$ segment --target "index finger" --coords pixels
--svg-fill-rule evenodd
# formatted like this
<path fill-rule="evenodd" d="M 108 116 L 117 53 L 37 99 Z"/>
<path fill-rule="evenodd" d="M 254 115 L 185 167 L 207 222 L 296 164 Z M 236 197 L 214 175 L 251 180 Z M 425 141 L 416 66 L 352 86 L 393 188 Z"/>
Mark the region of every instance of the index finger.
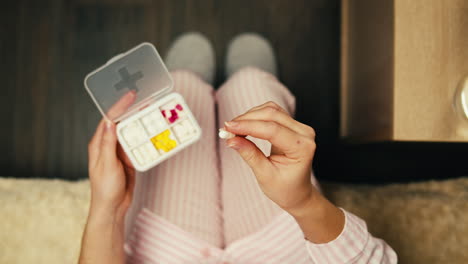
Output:
<path fill-rule="evenodd" d="M 274 107 L 268 106 L 264 106 L 264 107 L 249 111 L 233 119 L 233 121 L 246 120 L 253 120 L 272 121 L 276 122 L 296 132 L 305 136 L 309 136 L 310 132 L 306 125 L 299 122 L 294 119 L 288 114 Z"/>
<path fill-rule="evenodd" d="M 89 143 L 88 148 L 88 153 L 90 166 L 94 166 L 98 158 L 100 153 L 101 143 L 104 131 L 105 123 L 108 120 L 105 118 L 101 120 L 96 129 L 96 131 Z M 107 117 L 111 119 L 117 117 L 123 113 L 135 102 L 136 98 L 136 92 L 132 90 L 128 92 L 119 99 L 110 109 L 107 113 Z"/>
<path fill-rule="evenodd" d="M 104 132 L 104 129 L 105 119 L 102 119 L 98 125 L 96 129 L 95 133 L 91 139 L 88 146 L 88 153 L 90 166 L 93 167 L 99 156 L 99 153 L 102 136 Z"/>
<path fill-rule="evenodd" d="M 239 120 L 237 121 L 231 121 L 225 123 L 227 130 L 237 135 L 249 135 L 257 138 L 266 140 L 283 152 L 286 156 L 290 156 L 292 157 L 302 155 L 301 146 L 308 139 L 290 129 L 272 121 L 254 120 Z"/>
<path fill-rule="evenodd" d="M 125 94 L 109 109 L 107 113 L 106 113 L 108 118 L 112 120 L 117 117 L 118 117 L 127 111 L 128 108 L 135 102 L 136 98 L 136 93 L 133 89 Z"/>

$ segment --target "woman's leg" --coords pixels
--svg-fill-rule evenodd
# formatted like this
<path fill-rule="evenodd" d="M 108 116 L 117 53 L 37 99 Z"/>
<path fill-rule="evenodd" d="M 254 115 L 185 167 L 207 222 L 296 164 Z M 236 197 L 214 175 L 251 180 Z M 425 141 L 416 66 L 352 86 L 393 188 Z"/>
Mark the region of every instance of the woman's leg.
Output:
<path fill-rule="evenodd" d="M 219 147 L 222 181 L 221 193 L 223 205 L 224 233 L 226 245 L 238 239 L 246 236 L 258 230 L 270 222 L 274 217 L 284 211 L 266 197 L 257 184 L 255 176 L 247 165 L 236 152 L 225 146 L 224 140 L 220 140 Z M 295 98 L 273 75 L 253 67 L 247 67 L 238 71 L 217 91 L 216 96 L 218 107 L 218 123 L 221 127 L 224 121 L 228 121 L 254 107 L 269 101 L 273 101 L 282 107 L 292 115 L 295 109 Z M 271 144 L 264 140 L 250 138 L 266 155 L 270 155 Z"/>
<path fill-rule="evenodd" d="M 188 71 L 177 71 L 172 73 L 175 84 L 175 92 L 182 94 L 202 129 L 203 133 L 202 138 L 196 143 L 183 150 L 173 157 L 160 164 L 156 167 L 144 173 L 137 175 L 136 187 L 132 204 L 127 217 L 127 223 L 126 234 L 128 235 L 133 225 L 136 216 L 142 208 L 146 208 L 185 230 L 217 247 L 221 247 L 223 242 L 222 231 L 222 222 L 220 204 L 220 182 L 216 144 L 215 107 L 212 87 L 203 81 L 196 75 Z"/>

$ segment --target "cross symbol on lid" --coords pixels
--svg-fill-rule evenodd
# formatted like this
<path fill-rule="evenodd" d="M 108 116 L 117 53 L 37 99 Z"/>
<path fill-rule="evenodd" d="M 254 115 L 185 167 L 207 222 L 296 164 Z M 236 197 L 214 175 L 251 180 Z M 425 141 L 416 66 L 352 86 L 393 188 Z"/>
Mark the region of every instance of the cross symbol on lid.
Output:
<path fill-rule="evenodd" d="M 123 79 L 113 86 L 118 90 L 121 90 L 125 88 L 129 88 L 127 89 L 132 90 L 138 91 L 138 87 L 136 86 L 136 82 L 141 79 L 142 79 L 144 75 L 141 71 L 139 71 L 131 75 L 128 71 L 126 67 L 123 67 L 118 70 L 120 76 Z"/>

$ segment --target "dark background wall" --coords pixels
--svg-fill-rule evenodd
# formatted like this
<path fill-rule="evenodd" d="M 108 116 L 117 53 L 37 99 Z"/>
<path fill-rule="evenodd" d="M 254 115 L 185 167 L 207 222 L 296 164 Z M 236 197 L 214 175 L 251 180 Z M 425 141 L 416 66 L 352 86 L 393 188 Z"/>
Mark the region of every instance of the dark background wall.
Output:
<path fill-rule="evenodd" d="M 142 0 L 54 0 L 32 1 L 18 0 L 3 4 L 0 10 L 0 54 L 1 58 L 0 75 L 2 81 L 0 146 L 2 151 L 0 158 L 0 175 L 18 177 L 44 177 L 74 179 L 87 177 L 87 143 L 101 117 L 82 85 L 84 76 L 111 57 L 144 41 L 153 42 L 163 55 L 173 38 L 186 31 L 201 31 L 213 41 L 217 54 L 217 65 L 224 65 L 225 46 L 232 37 L 244 31 L 258 32 L 270 39 L 276 49 L 279 62 L 280 78 L 297 96 L 297 119 L 316 128 L 318 147 L 314 167 L 319 179 L 359 182 L 382 182 L 454 177 L 468 174 L 468 168 L 464 158 L 467 148 L 465 144 L 420 143 L 387 143 L 356 145 L 343 143 L 338 136 L 339 114 L 339 86 L 340 0 L 297 0 L 293 1 L 249 0 L 160 0 L 156 1 Z M 223 82 L 223 67 L 219 67 L 216 84 Z"/>

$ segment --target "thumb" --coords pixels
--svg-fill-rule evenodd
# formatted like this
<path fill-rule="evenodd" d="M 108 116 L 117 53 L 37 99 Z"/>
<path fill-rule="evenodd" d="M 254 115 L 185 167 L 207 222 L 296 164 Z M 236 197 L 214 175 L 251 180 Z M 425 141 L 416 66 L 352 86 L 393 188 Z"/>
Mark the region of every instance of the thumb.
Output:
<path fill-rule="evenodd" d="M 115 124 L 110 121 L 105 121 L 105 125 L 104 132 L 101 142 L 101 158 L 108 161 L 109 159 L 112 160 L 117 158 L 117 138 L 115 128 Z"/>
<path fill-rule="evenodd" d="M 257 146 L 251 141 L 243 137 L 233 137 L 235 138 L 228 139 L 226 143 L 231 148 L 237 151 L 243 159 L 251 168 L 259 181 L 267 180 L 264 177 L 268 177 L 270 173 L 268 173 L 271 165 L 269 160 Z"/>

